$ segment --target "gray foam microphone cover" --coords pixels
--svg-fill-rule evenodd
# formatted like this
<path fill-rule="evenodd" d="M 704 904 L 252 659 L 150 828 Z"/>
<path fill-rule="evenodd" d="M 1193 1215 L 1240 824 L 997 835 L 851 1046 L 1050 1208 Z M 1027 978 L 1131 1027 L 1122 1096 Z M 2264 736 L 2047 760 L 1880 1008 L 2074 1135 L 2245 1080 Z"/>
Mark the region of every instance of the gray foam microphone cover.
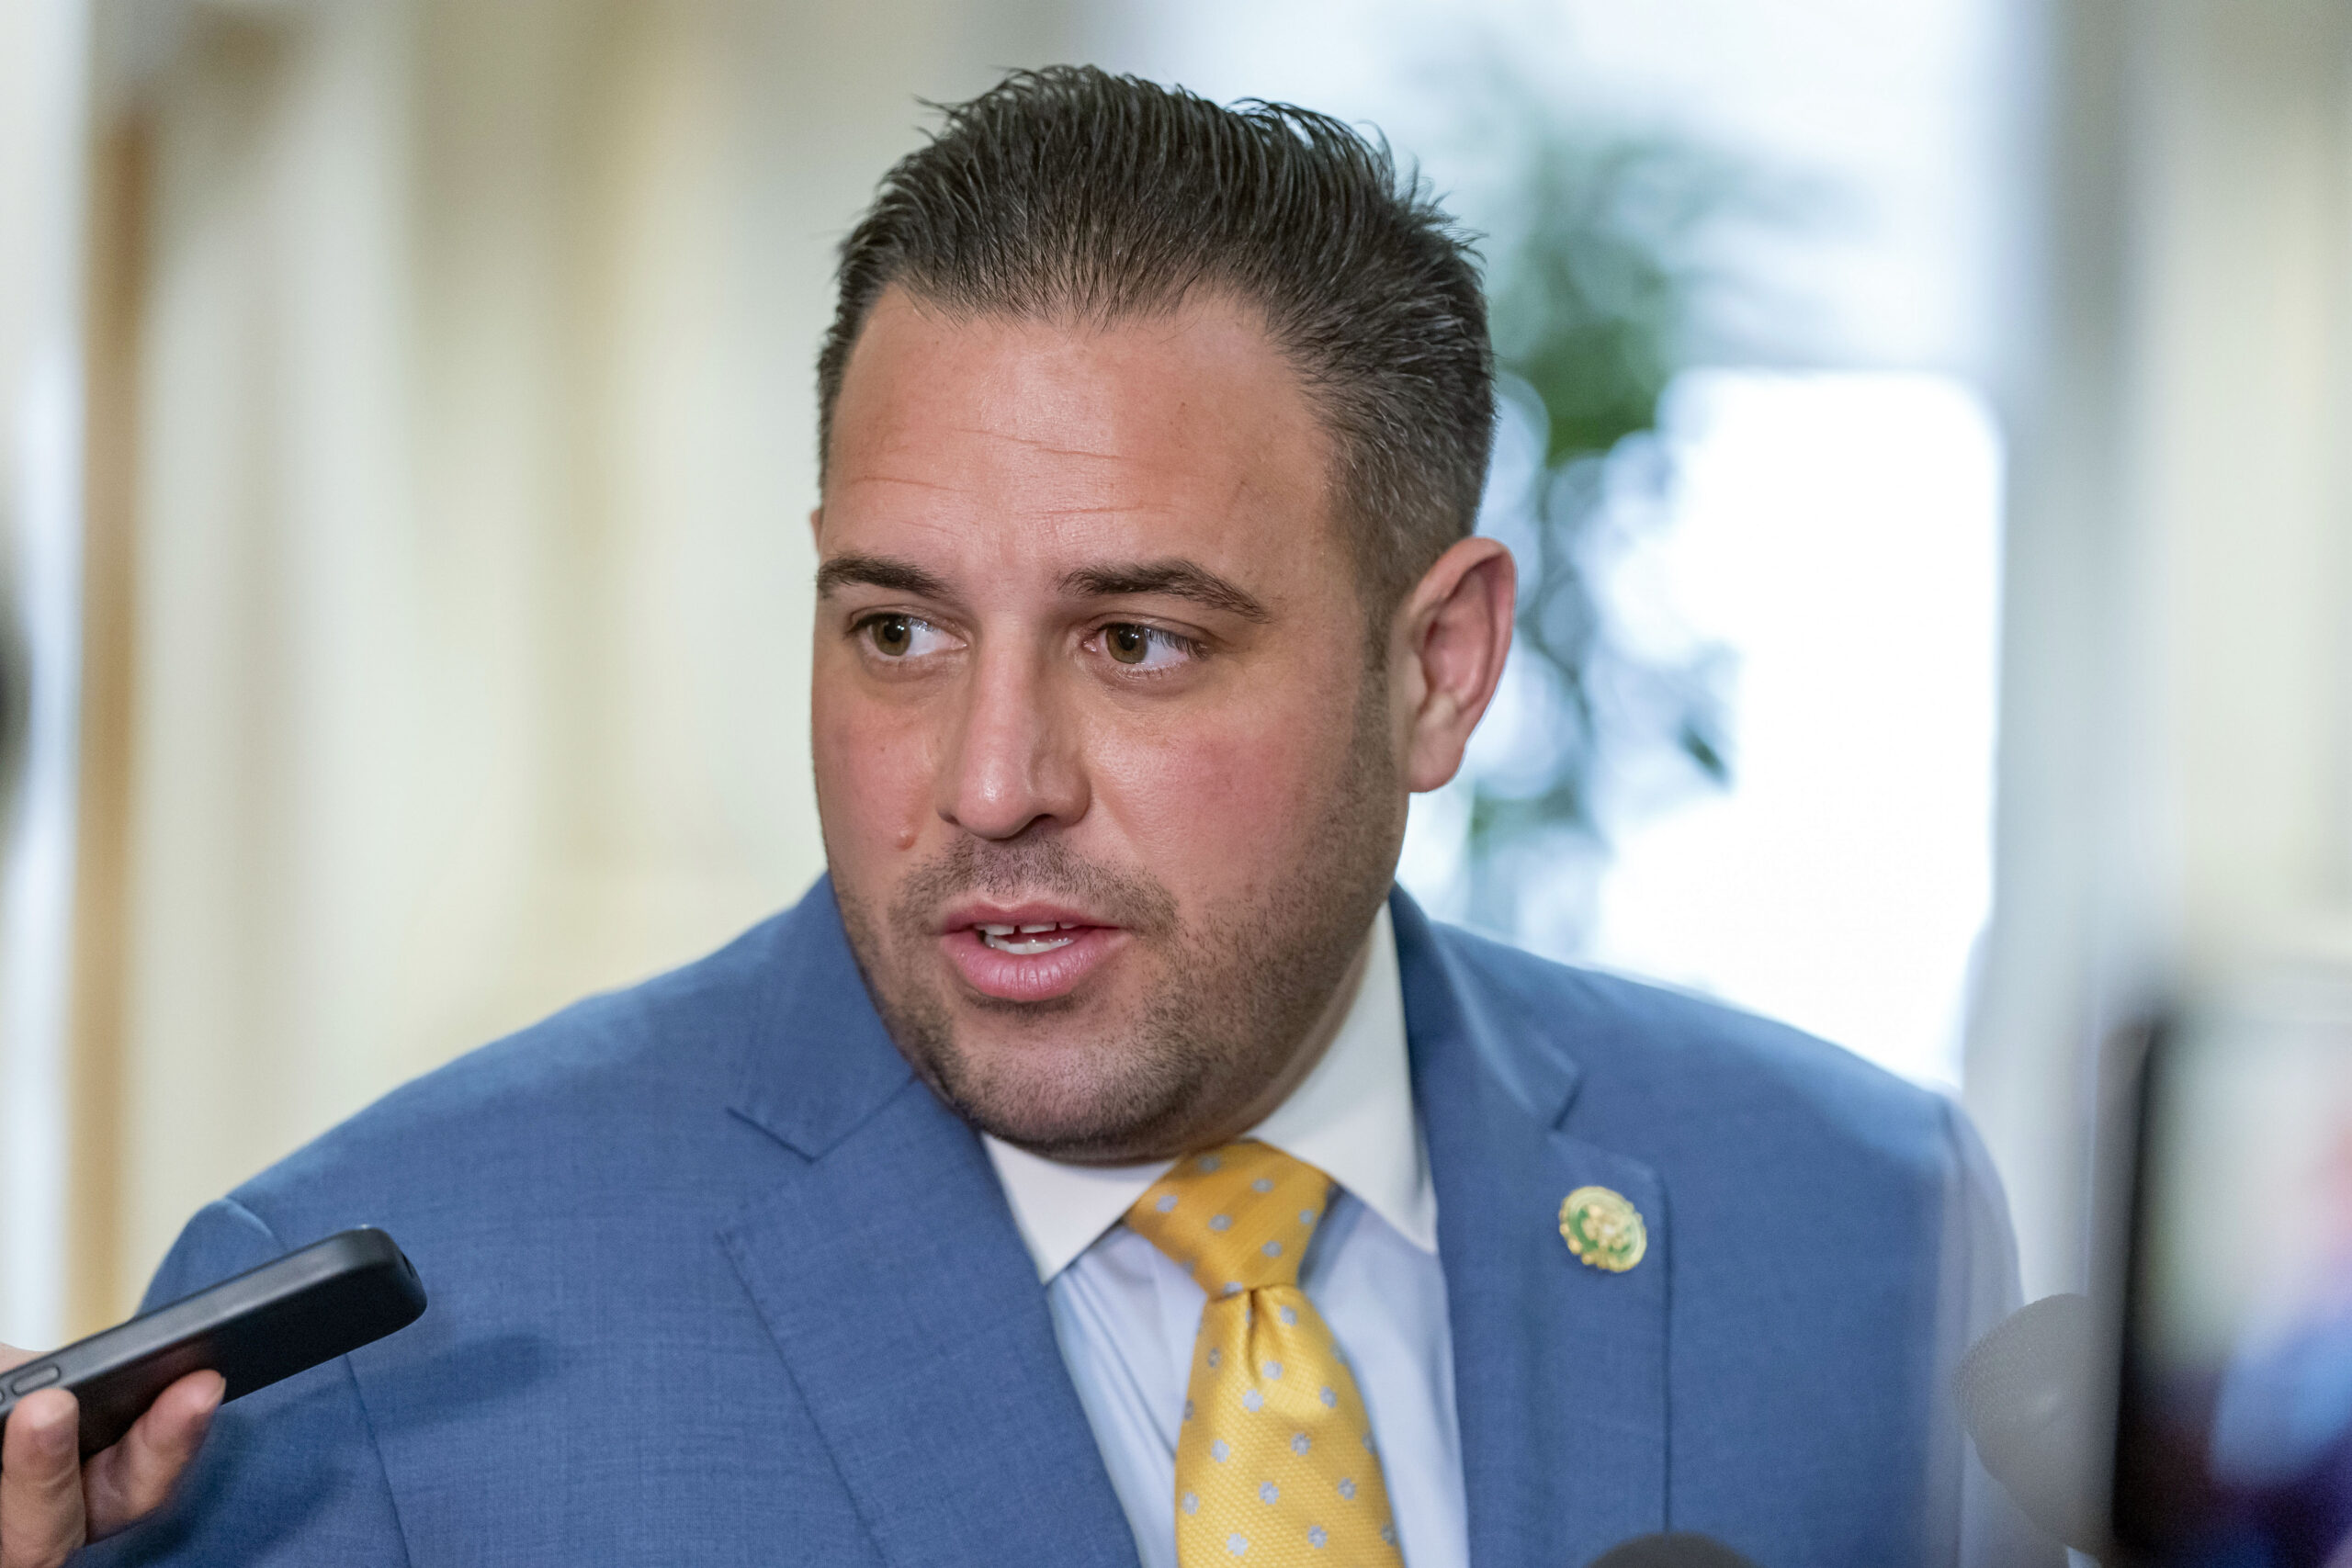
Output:
<path fill-rule="evenodd" d="M 1956 1372 L 1956 1392 L 1962 1417 L 1985 1469 L 2036 1527 L 2069 1546 L 2096 1554 L 2109 1544 L 2100 1442 L 2107 1428 L 2098 1411 L 2104 1339 L 2102 1321 L 2086 1296 L 2058 1293 L 2027 1304 L 1987 1333 L 1965 1354 Z"/>

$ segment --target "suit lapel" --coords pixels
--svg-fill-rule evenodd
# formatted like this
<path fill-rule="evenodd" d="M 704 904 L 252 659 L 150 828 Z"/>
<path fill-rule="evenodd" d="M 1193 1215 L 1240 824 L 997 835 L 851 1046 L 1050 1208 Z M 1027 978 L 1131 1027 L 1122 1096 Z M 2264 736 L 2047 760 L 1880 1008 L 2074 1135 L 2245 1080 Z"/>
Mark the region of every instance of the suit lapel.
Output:
<path fill-rule="evenodd" d="M 828 881 L 820 882 L 786 925 L 784 958 L 735 1111 L 801 1156 L 752 1200 L 720 1239 L 756 1304 L 885 1559 L 898 1568 L 999 1561 L 1134 1566 L 1134 1541 L 1056 1344 L 1044 1294 L 977 1137 L 910 1074 L 872 1010 L 842 932 Z"/>
<path fill-rule="evenodd" d="M 1584 1563 L 1625 1538 L 1667 1529 L 1667 1323 L 1669 1253 L 1665 1192 L 1654 1169 L 1562 1131 L 1577 1085 L 1577 1068 L 1523 1036 L 1558 1028 L 1557 1021 L 1498 1017 L 1489 987 L 1468 981 L 1410 899 L 1393 898 L 1418 1107 L 1424 1121 L 1439 1207 L 1440 1253 L 1447 1284 L 1473 1563 Z M 1569 1191 L 1585 1185 L 1606 1186 L 1634 1202 L 1648 1228 L 1648 1252 L 1632 1270 L 1614 1274 L 1580 1263 L 1568 1252 L 1558 1228 L 1559 1207 Z"/>

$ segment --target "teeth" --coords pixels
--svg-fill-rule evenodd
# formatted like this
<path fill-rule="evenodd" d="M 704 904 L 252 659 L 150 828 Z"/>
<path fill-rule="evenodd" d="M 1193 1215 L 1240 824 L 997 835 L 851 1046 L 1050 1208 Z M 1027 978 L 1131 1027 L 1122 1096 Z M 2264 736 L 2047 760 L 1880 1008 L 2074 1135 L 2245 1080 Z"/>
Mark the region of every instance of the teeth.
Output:
<path fill-rule="evenodd" d="M 1001 926 L 980 926 L 977 928 L 984 944 L 994 950 L 1015 955 L 1037 955 L 1068 945 L 1076 938 L 1053 934 L 1068 927 L 1049 925 L 1019 928 L 1023 940 L 1013 940 L 1013 929 Z"/>

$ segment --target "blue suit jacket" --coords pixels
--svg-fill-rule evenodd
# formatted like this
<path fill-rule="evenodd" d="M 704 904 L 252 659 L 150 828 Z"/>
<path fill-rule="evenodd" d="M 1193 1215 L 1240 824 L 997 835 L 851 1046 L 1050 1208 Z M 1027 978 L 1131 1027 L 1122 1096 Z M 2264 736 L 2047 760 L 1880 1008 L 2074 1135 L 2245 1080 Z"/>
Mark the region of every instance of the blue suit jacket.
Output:
<path fill-rule="evenodd" d="M 149 1292 L 161 1303 L 347 1225 L 383 1225 L 411 1255 L 432 1295 L 426 1316 L 389 1339 L 226 1407 L 175 1510 L 95 1554 L 119 1562 L 313 1565 L 1135 1564 L 1133 1541 L 1057 1348 L 1044 1294 L 977 1136 L 912 1077 L 872 1010 L 824 881 L 797 906 L 697 964 L 588 1002 L 407 1086 L 194 1218 Z M 1625 1537 L 1669 1528 L 1713 1532 L 1770 1568 L 1847 1568 L 1950 1560 L 1961 1465 L 1936 1397 L 1971 1298 L 2011 1289 L 2011 1259 L 1969 1238 L 2007 1233 L 1965 1124 L 1947 1103 L 1796 1032 L 1681 997 L 1567 969 L 1430 922 L 1401 893 L 1393 899 L 1413 1071 L 1437 1192 L 1474 1561 L 1574 1568 Z M 1622 1275 L 1577 1263 L 1556 1228 L 1563 1195 L 1592 1182 L 1629 1197 L 1648 1223 L 1647 1258 Z"/>

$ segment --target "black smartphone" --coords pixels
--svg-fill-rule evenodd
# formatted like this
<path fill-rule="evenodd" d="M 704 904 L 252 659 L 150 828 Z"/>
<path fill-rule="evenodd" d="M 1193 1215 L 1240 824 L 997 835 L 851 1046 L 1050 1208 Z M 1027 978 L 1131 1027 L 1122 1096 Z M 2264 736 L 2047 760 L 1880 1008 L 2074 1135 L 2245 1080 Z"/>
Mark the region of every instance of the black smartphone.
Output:
<path fill-rule="evenodd" d="M 209 1368 L 226 1379 L 225 1403 L 390 1335 L 414 1321 L 426 1309 L 426 1296 L 413 1267 L 385 1231 L 365 1227 L 346 1230 L 100 1333 L 0 1373 L 0 1423 L 22 1396 L 52 1386 L 74 1393 L 80 1404 L 80 1448 L 85 1458 L 116 1443 L 165 1388 L 187 1373 Z"/>

